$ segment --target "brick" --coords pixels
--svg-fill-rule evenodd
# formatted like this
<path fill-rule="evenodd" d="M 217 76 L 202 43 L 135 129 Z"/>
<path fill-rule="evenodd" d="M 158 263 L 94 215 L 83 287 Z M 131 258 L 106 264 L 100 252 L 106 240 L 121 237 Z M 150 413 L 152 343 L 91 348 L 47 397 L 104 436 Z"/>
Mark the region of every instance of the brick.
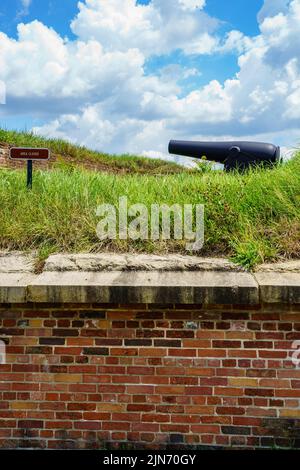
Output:
<path fill-rule="evenodd" d="M 274 395 L 274 390 L 270 389 L 256 388 L 246 388 L 245 391 L 245 395 L 252 396 L 269 397 L 273 397 Z"/>
<path fill-rule="evenodd" d="M 215 348 L 220 348 L 224 349 L 231 348 L 240 348 L 241 346 L 241 341 L 237 341 L 221 340 L 213 340 L 212 343 L 212 347 Z"/>
<path fill-rule="evenodd" d="M 65 337 L 72 336 L 78 336 L 79 334 L 79 333 L 78 329 L 68 328 L 69 329 L 58 328 L 54 328 L 53 331 L 53 336 Z"/>
<path fill-rule="evenodd" d="M 18 427 L 21 428 L 44 428 L 44 421 L 42 420 L 19 420 L 18 423 Z"/>
<path fill-rule="evenodd" d="M 99 337 L 103 338 L 107 336 L 107 330 L 95 329 L 96 328 L 92 329 L 91 328 L 87 329 L 82 329 L 81 331 L 81 335 L 84 337 Z M 76 336 L 75 334 L 74 336 Z"/>
<path fill-rule="evenodd" d="M 27 347 L 26 350 L 26 354 L 35 354 L 48 355 L 52 354 L 52 349 L 51 347 L 41 346 L 38 346 L 34 347 Z"/>
<path fill-rule="evenodd" d="M 299 419 L 300 417 L 300 410 L 298 409 L 283 409 L 281 410 L 280 411 L 280 416 L 283 417 L 294 418 Z"/>
<path fill-rule="evenodd" d="M 84 411 L 82 410 L 89 411 L 95 411 L 96 409 L 96 403 L 88 403 L 82 402 L 84 403 L 68 403 L 67 408 L 70 411 Z"/>
<path fill-rule="evenodd" d="M 111 348 L 111 355 L 116 356 L 137 356 L 139 351 L 138 352 L 138 348 Z"/>
<path fill-rule="evenodd" d="M 212 395 L 212 387 L 197 387 L 191 386 L 193 387 L 188 387 L 186 391 L 186 394 L 191 395 Z"/>
<path fill-rule="evenodd" d="M 123 342 L 123 340 L 122 339 L 108 338 L 102 338 L 100 339 L 96 338 L 95 341 L 95 345 L 98 346 L 122 346 Z"/>
<path fill-rule="evenodd" d="M 154 346 L 157 347 L 161 347 L 176 348 L 181 347 L 181 341 L 179 340 L 171 340 L 155 339 L 154 342 Z M 185 348 L 189 346 L 184 344 Z"/>
<path fill-rule="evenodd" d="M 72 427 L 72 422 L 67 420 L 60 421 L 56 420 L 58 421 L 46 421 L 45 424 L 45 428 L 48 429 L 71 429 Z M 75 423 L 75 428 L 76 426 L 76 421 Z"/>
<path fill-rule="evenodd" d="M 263 349 L 272 349 L 273 347 L 273 342 L 271 341 L 244 341 L 244 348 L 248 348 Z"/>
<path fill-rule="evenodd" d="M 112 378 L 112 382 L 115 383 L 139 383 L 139 376 L 131 375 L 120 375 L 122 376 L 113 375 Z"/>
<path fill-rule="evenodd" d="M 177 424 L 161 424 L 160 427 L 162 432 L 172 432 L 181 433 L 185 434 L 189 432 L 189 425 Z"/>
<path fill-rule="evenodd" d="M 10 409 L 15 410 L 28 410 L 37 409 L 38 407 L 38 403 L 32 402 L 17 402 L 19 401 L 10 403 Z"/>
<path fill-rule="evenodd" d="M 109 354 L 109 350 L 108 348 L 88 347 L 84 347 L 83 350 L 83 354 L 86 355 L 107 355 Z"/>
<path fill-rule="evenodd" d="M 98 387 L 98 392 L 101 393 L 124 393 L 125 391 L 125 386 L 123 385 L 113 385 L 111 384 L 107 385 L 99 384 Z"/>
<path fill-rule="evenodd" d="M 227 386 L 228 382 L 228 380 L 227 378 L 219 377 L 212 377 L 210 378 L 200 378 L 200 385 L 216 386 L 218 385 L 221 386 Z"/>
<path fill-rule="evenodd" d="M 226 357 L 226 350 L 222 349 L 198 349 L 197 353 L 198 357 L 216 357 L 214 358 L 221 357 Z"/>
<path fill-rule="evenodd" d="M 189 405 L 185 407 L 185 412 L 188 414 L 198 414 L 203 416 L 204 415 L 210 415 L 214 414 L 214 407 L 209 406 L 193 405 Z"/>
<path fill-rule="evenodd" d="M 194 377 L 171 377 L 170 382 L 172 384 L 176 384 L 193 385 L 197 385 L 198 383 L 198 379 Z"/>
<path fill-rule="evenodd" d="M 288 388 L 289 386 L 289 382 L 288 380 L 278 379 L 273 379 L 265 378 L 259 380 L 259 386 L 264 387 L 271 387 L 275 389 L 280 388 Z"/>
<path fill-rule="evenodd" d="M 71 355 L 73 356 L 81 353 L 81 348 L 69 347 L 55 347 L 54 350 L 54 354 L 59 355 L 63 354 L 64 356 L 67 355 Z"/>
<path fill-rule="evenodd" d="M 70 337 L 72 338 L 66 338 L 67 342 L 67 345 L 72 347 L 73 346 L 93 346 L 94 342 L 94 339 L 86 337 L 78 337 L 80 338 L 74 337 Z"/>
<path fill-rule="evenodd" d="M 149 356 L 162 357 L 166 356 L 166 349 L 160 348 L 142 348 L 141 350 L 140 348 L 139 355 L 142 356 Z"/>
<path fill-rule="evenodd" d="M 220 426 L 218 425 L 209 425 L 201 424 L 199 425 L 192 425 L 191 428 L 191 432 L 195 433 L 204 434 L 219 434 L 220 430 Z M 202 438 L 204 437 L 202 436 L 201 436 Z"/>
<path fill-rule="evenodd" d="M 276 377 L 276 372 L 275 370 L 261 369 L 250 369 L 246 371 L 247 376 L 250 377 Z"/>
<path fill-rule="evenodd" d="M 143 413 L 141 417 L 141 421 L 145 423 L 149 422 L 150 423 L 168 423 L 171 421 L 171 417 L 169 414 L 151 413 Z"/>
<path fill-rule="evenodd" d="M 228 387 L 215 387 L 215 395 L 226 396 L 240 396 L 241 392 L 240 388 Z"/>
<path fill-rule="evenodd" d="M 245 413 L 245 408 L 239 407 L 229 407 L 224 406 L 220 407 L 217 407 L 216 409 L 216 413 L 219 415 L 244 415 Z"/>
<path fill-rule="evenodd" d="M 233 349 L 228 351 L 228 357 L 245 358 L 253 358 L 253 359 L 257 357 L 257 349 L 239 349 L 237 350 Z"/>
<path fill-rule="evenodd" d="M 173 385 L 175 386 L 157 386 L 156 389 L 156 393 L 161 394 L 169 395 L 173 395 L 184 394 L 185 392 L 185 387 L 183 386 L 177 386 Z M 195 393 L 197 393 L 196 391 Z"/>
<path fill-rule="evenodd" d="M 221 331 L 215 331 L 217 330 L 211 331 L 204 331 L 198 330 L 196 333 L 196 337 L 200 339 L 208 340 L 211 339 L 223 339 L 225 336 L 225 332 Z"/>
<path fill-rule="evenodd" d="M 277 389 L 279 390 L 275 390 L 275 396 L 278 397 L 296 397 L 300 398 L 300 390 L 294 389 Z"/>
<path fill-rule="evenodd" d="M 127 371 L 129 375 L 133 374 L 134 375 L 154 375 L 154 367 L 147 367 L 137 366 L 127 367 Z"/>
<path fill-rule="evenodd" d="M 211 346 L 211 342 L 210 340 L 194 339 L 183 339 L 182 342 L 182 346 L 185 348 L 210 348 Z"/>
<path fill-rule="evenodd" d="M 152 340 L 150 339 L 125 339 L 124 342 L 125 346 L 151 346 L 152 344 Z"/>
<path fill-rule="evenodd" d="M 228 383 L 230 386 L 237 387 L 256 387 L 258 384 L 258 380 L 254 379 L 246 378 L 229 378 Z"/>
<path fill-rule="evenodd" d="M 186 369 L 186 375 L 188 375 L 200 377 L 210 377 L 214 375 L 215 373 L 214 369 L 210 368 L 192 367 Z"/>
<path fill-rule="evenodd" d="M 136 404 L 129 405 L 131 404 L 127 405 L 127 411 L 129 411 L 148 412 L 148 413 L 152 411 L 153 412 L 155 411 L 155 407 L 154 405 Z M 159 413 L 159 410 L 156 411 Z M 143 420 L 144 422 L 144 417 Z"/>
<path fill-rule="evenodd" d="M 221 429 L 223 434 L 242 435 L 248 435 L 251 433 L 251 429 L 249 427 L 237 426 L 222 426 Z"/>
<path fill-rule="evenodd" d="M 170 330 L 166 332 L 166 337 L 169 338 L 193 338 L 194 336 L 194 331 L 190 330 Z"/>
<path fill-rule="evenodd" d="M 70 366 L 69 365 L 68 370 L 71 373 L 85 373 L 96 374 L 97 368 L 95 365 L 85 365 L 80 364 L 76 365 Z M 57 365 L 56 367 L 58 367 Z M 63 371 L 62 369 L 61 371 Z M 52 372 L 52 369 L 51 370 Z"/>
<path fill-rule="evenodd" d="M 163 338 L 164 336 L 164 331 L 159 330 L 155 329 L 148 330 L 146 329 L 140 330 L 142 329 L 137 329 L 136 332 L 136 337 L 141 338 Z M 132 334 L 135 332 L 131 331 L 131 335 Z"/>
<path fill-rule="evenodd" d="M 263 351 L 258 351 L 259 355 L 259 357 L 266 358 L 281 358 L 283 359 L 287 357 L 287 351 L 279 351 L 273 350 L 275 351 L 261 350 Z"/>
<path fill-rule="evenodd" d="M 20 336 L 24 335 L 24 331 L 23 329 L 15 328 L 0 328 L 0 336 Z"/>
<path fill-rule="evenodd" d="M 283 407 L 284 405 L 284 401 L 282 400 L 270 399 L 269 402 L 269 406 L 272 407 L 272 406 L 277 407 Z"/>
<path fill-rule="evenodd" d="M 106 375 L 100 374 L 102 375 L 92 374 L 84 374 L 83 377 L 83 382 L 86 383 L 109 383 L 113 380 L 112 379 L 110 375 Z"/>
<path fill-rule="evenodd" d="M 78 383 L 82 381 L 82 375 L 80 374 L 55 374 L 54 377 L 54 381 L 57 382 Z"/>
<path fill-rule="evenodd" d="M 132 423 L 121 421 L 123 422 L 103 422 L 102 425 L 102 429 L 105 430 L 110 430 L 115 431 L 120 430 L 124 430 L 128 431 L 132 427 L 133 431 L 134 430 L 134 426 L 130 424 Z M 142 427 L 142 430 L 146 431 L 146 427 Z"/>

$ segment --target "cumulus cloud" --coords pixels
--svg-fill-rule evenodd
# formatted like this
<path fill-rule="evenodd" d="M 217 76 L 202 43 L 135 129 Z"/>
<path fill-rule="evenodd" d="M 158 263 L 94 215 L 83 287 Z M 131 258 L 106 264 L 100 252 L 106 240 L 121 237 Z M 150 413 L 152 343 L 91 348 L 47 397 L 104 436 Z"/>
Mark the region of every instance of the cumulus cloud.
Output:
<path fill-rule="evenodd" d="M 288 7 L 291 0 L 264 0 L 264 3 L 261 9 L 258 14 L 257 18 L 259 23 L 262 23 L 267 17 L 271 17 L 275 16 L 279 13 L 284 13 L 284 14 L 288 11 Z"/>
<path fill-rule="evenodd" d="M 79 13 L 72 22 L 71 27 L 74 33 L 82 40 L 86 41 L 92 39 L 99 41 L 105 50 L 125 50 L 138 47 L 141 52 L 147 57 L 152 55 L 167 54 L 173 50 L 180 49 L 187 53 L 208 53 L 212 52 L 216 43 L 216 39 L 213 34 L 219 23 L 216 19 L 212 18 L 201 10 L 206 3 L 202 0 L 153 0 L 147 5 L 137 4 L 135 0 L 86 0 L 85 4 L 79 1 Z"/>
<path fill-rule="evenodd" d="M 52 29 L 37 21 L 18 25 L 18 37 L 14 40 L 0 32 L 0 77 L 7 85 L 7 112 L 13 113 L 25 111 L 29 107 L 32 114 L 42 116 L 47 124 L 34 128 L 35 132 L 48 136 L 64 138 L 97 149 L 112 152 L 142 153 L 153 156 L 155 151 L 164 156 L 169 138 L 185 138 L 211 140 L 232 138 L 266 140 L 274 140 L 275 144 L 292 145 L 300 135 L 300 58 L 298 45 L 300 34 L 300 0 L 291 0 L 285 10 L 266 13 L 269 2 L 265 1 L 265 13 L 260 15 L 260 35 L 250 38 L 238 31 L 231 31 L 221 41 L 215 34 L 216 20 L 208 17 L 204 10 L 205 2 L 200 0 L 153 0 L 147 5 L 139 5 L 133 0 L 87 0 L 79 5 L 79 11 L 71 26 L 78 39 L 72 41 L 62 38 Z M 239 72 L 224 84 L 216 80 L 186 93 L 181 81 L 200 74 L 197 69 L 172 64 L 151 75 L 145 73 L 145 64 L 150 57 L 171 52 L 180 49 L 182 55 L 212 53 L 225 54 L 229 52 L 237 54 Z"/>

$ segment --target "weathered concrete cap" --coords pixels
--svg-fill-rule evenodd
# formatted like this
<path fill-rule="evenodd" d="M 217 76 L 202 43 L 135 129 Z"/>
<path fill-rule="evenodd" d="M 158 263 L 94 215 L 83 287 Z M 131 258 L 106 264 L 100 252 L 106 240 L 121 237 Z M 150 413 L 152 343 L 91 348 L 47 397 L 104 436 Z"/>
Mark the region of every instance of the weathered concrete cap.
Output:
<path fill-rule="evenodd" d="M 245 272 L 245 269 L 224 258 L 209 258 L 193 256 L 186 256 L 178 254 L 157 255 L 137 254 L 130 253 L 126 254 L 103 253 L 97 254 L 60 254 L 52 255 L 47 259 L 44 267 L 44 271 L 58 272 L 77 271 L 91 272 L 114 271 L 202 271 Z"/>
<path fill-rule="evenodd" d="M 261 266 L 256 273 L 249 273 L 225 259 L 213 259 L 179 255 L 157 256 L 153 255 L 117 254 L 106 253 L 97 255 L 56 255 L 48 258 L 44 271 L 40 274 L 34 274 L 34 256 L 17 252 L 13 253 L 0 253 L 0 303 L 48 302 L 105 303 L 154 303 L 167 304 L 172 303 L 191 304 L 239 304 L 248 305 L 262 303 L 300 303 L 300 262 L 288 262 Z"/>
<path fill-rule="evenodd" d="M 279 273 L 277 272 L 286 273 L 300 273 L 300 260 L 288 260 L 290 261 L 285 261 L 274 263 L 268 263 L 257 266 L 257 267 L 254 272 L 264 272 Z"/>
<path fill-rule="evenodd" d="M 37 277 L 28 287 L 28 300 L 32 302 L 70 302 L 83 303 L 87 302 L 140 303 L 175 303 L 240 304 L 257 304 L 259 300 L 258 287 L 256 282 L 252 275 L 247 273 L 219 272 L 127 272 L 116 271 L 112 272 L 93 273 L 81 272 L 66 272 L 62 273 L 46 272 Z"/>
<path fill-rule="evenodd" d="M 0 273 L 0 303 L 22 303 L 27 302 L 27 294 L 28 284 L 33 281 L 34 275 L 22 273 Z"/>
<path fill-rule="evenodd" d="M 274 272 L 257 272 L 255 275 L 260 291 L 260 298 L 261 302 L 270 303 L 300 303 L 300 273 L 286 272 Z"/>
<path fill-rule="evenodd" d="M 33 272 L 34 268 L 34 262 L 35 258 L 33 254 L 25 254 L 22 252 L 0 252 L 0 273 L 20 273 Z"/>

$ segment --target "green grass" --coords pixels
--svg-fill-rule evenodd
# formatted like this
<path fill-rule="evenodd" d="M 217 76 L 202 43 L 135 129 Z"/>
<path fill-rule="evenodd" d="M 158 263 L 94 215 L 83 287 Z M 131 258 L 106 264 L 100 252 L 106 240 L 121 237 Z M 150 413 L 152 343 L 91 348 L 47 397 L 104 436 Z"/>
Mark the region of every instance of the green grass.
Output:
<path fill-rule="evenodd" d="M 45 147 L 50 149 L 56 160 L 53 166 L 56 168 L 71 170 L 81 165 L 112 173 L 116 172 L 148 174 L 175 174 L 183 171 L 190 172 L 179 165 L 159 159 L 155 159 L 126 154 L 122 155 L 110 155 L 103 153 L 90 150 L 85 147 L 74 145 L 61 139 L 47 139 L 39 136 L 32 133 L 7 130 L 0 128 L 0 143 L 5 143 L 14 146 L 38 148 L 36 147 Z"/>
<path fill-rule="evenodd" d="M 33 191 L 25 190 L 25 171 L 0 170 L 0 249 L 27 250 L 37 249 L 42 259 L 52 252 L 129 251 L 155 253 L 178 252 L 185 253 L 185 242 L 176 240 L 165 241 L 121 240 L 100 241 L 96 234 L 96 226 L 99 221 L 95 211 L 99 204 L 110 203 L 118 206 L 119 196 L 127 195 L 129 204 L 144 203 L 149 209 L 152 203 L 167 204 L 205 204 L 205 245 L 200 255 L 228 256 L 249 269 L 263 261 L 300 257 L 300 153 L 290 161 L 271 170 L 255 169 L 246 174 L 227 174 L 217 171 L 190 173 L 183 171 L 177 174 L 155 176 L 146 174 L 113 174 L 90 171 L 74 167 L 71 172 L 63 168 L 55 168 L 51 171 L 34 171 Z M 14 140 L 13 145 L 24 145 L 22 134 Z M 42 143 L 38 138 L 32 136 L 34 145 Z M 78 149 L 82 159 L 85 150 Z M 53 141 L 53 146 L 60 145 L 58 141 Z M 0 142 L 4 138 L 0 132 Z"/>

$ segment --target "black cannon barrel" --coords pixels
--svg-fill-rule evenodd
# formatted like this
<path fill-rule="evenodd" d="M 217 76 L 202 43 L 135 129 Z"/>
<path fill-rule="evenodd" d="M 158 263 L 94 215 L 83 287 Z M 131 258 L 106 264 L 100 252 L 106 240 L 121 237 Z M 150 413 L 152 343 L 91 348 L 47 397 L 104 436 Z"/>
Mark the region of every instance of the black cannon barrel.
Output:
<path fill-rule="evenodd" d="M 235 168 L 243 170 L 253 166 L 261 164 L 266 165 L 270 165 L 274 164 L 280 160 L 280 147 L 268 143 L 239 141 L 215 142 L 181 141 L 172 140 L 169 144 L 169 153 L 179 155 L 202 159 L 204 156 L 207 160 L 219 162 L 225 165 L 225 170 L 229 171 Z"/>

